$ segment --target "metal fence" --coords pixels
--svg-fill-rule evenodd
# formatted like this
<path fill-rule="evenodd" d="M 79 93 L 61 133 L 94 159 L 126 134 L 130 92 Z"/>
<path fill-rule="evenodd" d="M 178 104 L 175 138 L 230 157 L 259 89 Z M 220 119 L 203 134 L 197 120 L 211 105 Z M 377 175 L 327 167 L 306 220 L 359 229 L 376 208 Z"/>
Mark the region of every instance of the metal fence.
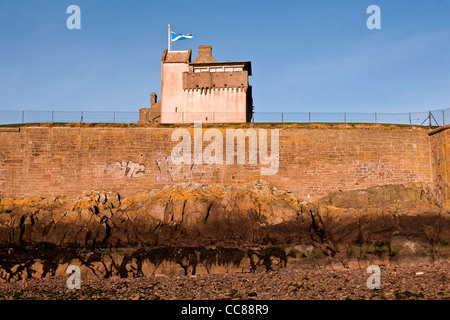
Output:
<path fill-rule="evenodd" d="M 434 126 L 438 126 L 450 124 L 450 109 L 438 110 L 421 112 L 399 113 L 345 113 L 347 112 L 333 113 L 303 112 L 257 112 L 253 114 L 252 122 L 259 123 L 365 123 L 396 124 Z M 42 123 L 134 123 L 139 122 L 139 112 L 79 111 L 45 111 L 23 110 L 0 110 L 0 125 L 15 124 Z M 206 122 L 220 122 L 219 119 L 233 118 L 231 113 L 211 113 Z M 197 117 L 192 113 L 183 113 L 180 119 L 184 119 L 183 122 L 191 122 L 188 120 Z"/>
<path fill-rule="evenodd" d="M 0 110 L 0 124 L 16 124 L 39 123 L 117 123 L 135 123 L 139 121 L 139 112 L 119 112 L 97 111 L 45 111 L 23 110 Z"/>
<path fill-rule="evenodd" d="M 446 124 L 450 124 L 450 109 L 446 109 L 444 110 L 437 110 L 421 112 L 399 113 L 348 113 L 344 112 L 336 113 L 323 113 L 313 112 L 293 113 L 289 112 L 273 113 L 255 113 L 253 117 L 253 122 L 298 123 L 363 123 L 396 124 L 434 126 L 441 126 Z"/>

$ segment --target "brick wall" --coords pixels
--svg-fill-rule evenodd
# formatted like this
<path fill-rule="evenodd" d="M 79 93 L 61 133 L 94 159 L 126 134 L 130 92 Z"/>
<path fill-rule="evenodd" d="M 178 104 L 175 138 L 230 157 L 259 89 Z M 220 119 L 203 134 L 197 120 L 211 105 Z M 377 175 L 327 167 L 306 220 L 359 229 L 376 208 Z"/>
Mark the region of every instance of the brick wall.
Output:
<path fill-rule="evenodd" d="M 296 195 L 307 200 L 315 200 L 331 191 L 359 189 L 379 185 L 413 182 L 432 182 L 434 172 L 431 167 L 430 139 L 435 143 L 442 144 L 428 135 L 426 130 L 405 128 L 393 129 L 291 129 L 279 126 L 280 143 L 279 168 L 277 175 L 262 176 L 260 165 L 219 164 L 173 165 L 170 157 L 172 148 L 178 143 L 170 141 L 173 128 L 79 128 L 57 127 L 23 127 L 18 131 L 0 131 L 0 197 L 56 196 L 78 194 L 87 190 L 114 190 L 124 196 L 173 183 L 195 181 L 207 183 L 219 183 L 240 184 L 247 181 L 267 180 L 280 189 L 289 190 Z M 225 130 L 218 128 L 224 133 L 224 159 L 225 155 Z M 203 148 L 210 143 L 204 141 Z M 255 130 L 260 130 L 255 124 Z"/>
<path fill-rule="evenodd" d="M 450 178 L 449 171 L 450 160 L 448 156 L 448 153 L 450 149 L 450 137 L 449 124 L 436 130 L 430 131 L 430 142 L 432 155 L 431 159 L 432 161 L 433 179 L 435 186 L 437 200 L 446 208 L 450 208 L 450 191 L 448 183 Z"/>

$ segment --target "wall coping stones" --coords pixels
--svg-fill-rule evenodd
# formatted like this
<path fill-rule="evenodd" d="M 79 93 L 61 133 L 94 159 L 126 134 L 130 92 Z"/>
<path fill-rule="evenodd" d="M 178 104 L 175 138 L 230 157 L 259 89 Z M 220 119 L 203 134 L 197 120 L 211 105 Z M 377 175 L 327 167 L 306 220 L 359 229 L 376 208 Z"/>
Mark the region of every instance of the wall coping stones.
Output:
<path fill-rule="evenodd" d="M 440 132 L 444 131 L 448 129 L 450 129 L 450 124 L 446 125 L 445 125 L 432 130 L 428 132 L 428 135 L 432 136 L 433 135 Z"/>
<path fill-rule="evenodd" d="M 0 132 L 20 132 L 20 127 L 0 127 Z"/>

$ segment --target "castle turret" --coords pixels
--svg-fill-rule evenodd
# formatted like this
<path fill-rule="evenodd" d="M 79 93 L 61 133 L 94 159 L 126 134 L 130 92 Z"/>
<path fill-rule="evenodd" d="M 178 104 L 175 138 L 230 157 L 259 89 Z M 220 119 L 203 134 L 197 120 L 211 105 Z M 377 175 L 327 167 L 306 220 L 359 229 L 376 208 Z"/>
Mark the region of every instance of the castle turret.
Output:
<path fill-rule="evenodd" d="M 251 87 L 248 82 L 248 78 L 251 74 L 251 62 L 247 61 L 227 62 L 217 62 L 212 55 L 212 47 L 208 45 L 198 46 L 198 57 L 191 63 L 191 50 L 185 51 L 171 51 L 165 50 L 162 57 L 161 94 L 160 108 L 161 116 L 161 123 L 191 123 L 195 121 L 210 122 L 247 122 L 251 120 L 252 114 L 252 106 Z"/>

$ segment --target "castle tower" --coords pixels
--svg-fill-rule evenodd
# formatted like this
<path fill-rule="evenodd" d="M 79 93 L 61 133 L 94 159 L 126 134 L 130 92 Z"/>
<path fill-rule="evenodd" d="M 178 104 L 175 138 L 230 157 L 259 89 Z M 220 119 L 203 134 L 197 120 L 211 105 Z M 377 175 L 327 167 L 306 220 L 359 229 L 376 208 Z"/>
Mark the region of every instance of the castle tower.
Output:
<path fill-rule="evenodd" d="M 252 108 L 251 87 L 248 82 L 248 78 L 251 74 L 251 65 L 250 61 L 230 62 L 217 62 L 212 56 L 212 46 L 199 46 L 197 58 L 191 63 L 191 50 L 185 51 L 171 51 L 165 50 L 162 57 L 161 94 L 161 123 L 190 123 L 197 121 L 216 123 L 249 122 L 252 116 Z"/>
<path fill-rule="evenodd" d="M 161 77 L 161 123 L 183 123 L 184 121 L 183 117 L 186 110 L 183 86 L 182 74 L 189 71 L 189 64 L 191 61 L 191 48 L 187 51 L 169 51 L 166 49 L 163 54 L 162 58 Z"/>

